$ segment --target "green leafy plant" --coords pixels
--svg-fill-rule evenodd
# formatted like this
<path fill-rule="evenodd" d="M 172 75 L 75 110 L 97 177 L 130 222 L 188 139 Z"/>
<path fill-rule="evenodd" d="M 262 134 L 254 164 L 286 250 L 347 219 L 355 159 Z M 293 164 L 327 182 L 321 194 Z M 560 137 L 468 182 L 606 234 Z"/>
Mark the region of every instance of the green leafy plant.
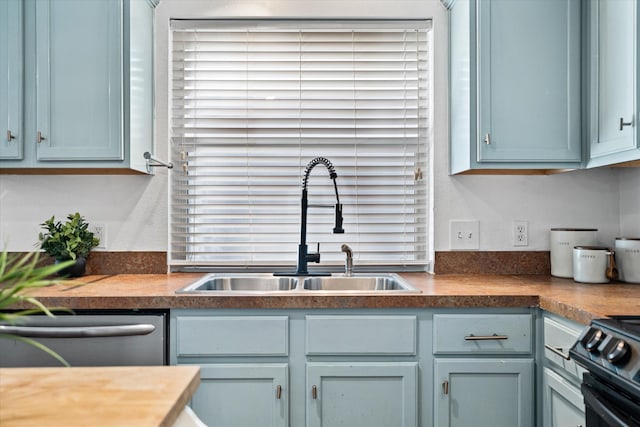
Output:
<path fill-rule="evenodd" d="M 99 239 L 95 238 L 93 233 L 88 228 L 89 224 L 84 221 L 86 220 L 78 213 L 67 215 L 67 221 L 63 223 L 55 220 L 53 216 L 40 225 L 47 231 L 39 233 L 39 239 L 42 249 L 49 255 L 57 260 L 75 260 L 81 257 L 86 259 L 91 249 L 99 244 Z"/>
<path fill-rule="evenodd" d="M 72 265 L 75 261 L 69 260 L 58 264 L 39 267 L 38 262 L 39 257 L 37 253 L 30 253 L 26 255 L 10 257 L 4 250 L 0 255 L 0 322 L 12 324 L 17 324 L 26 316 L 43 313 L 50 317 L 55 317 L 52 311 L 71 311 L 63 308 L 48 308 L 34 297 L 29 295 L 30 290 L 49 286 L 63 282 L 64 278 L 50 279 L 59 271 Z M 59 354 L 33 339 L 0 332 L 0 338 L 7 338 L 17 340 L 31 345 L 47 353 L 61 362 L 64 366 L 70 366 Z M 15 311 L 6 309 L 18 303 L 25 303 L 34 307 Z"/>

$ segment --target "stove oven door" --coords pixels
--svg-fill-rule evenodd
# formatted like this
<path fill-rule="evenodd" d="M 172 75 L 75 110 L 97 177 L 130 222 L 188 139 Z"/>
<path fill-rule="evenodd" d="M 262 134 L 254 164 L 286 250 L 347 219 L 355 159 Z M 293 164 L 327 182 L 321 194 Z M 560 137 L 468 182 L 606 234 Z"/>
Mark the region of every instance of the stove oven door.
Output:
<path fill-rule="evenodd" d="M 640 427 L 640 396 L 631 396 L 614 388 L 590 374 L 584 374 L 584 380 L 581 388 L 585 403 L 586 427 Z"/>

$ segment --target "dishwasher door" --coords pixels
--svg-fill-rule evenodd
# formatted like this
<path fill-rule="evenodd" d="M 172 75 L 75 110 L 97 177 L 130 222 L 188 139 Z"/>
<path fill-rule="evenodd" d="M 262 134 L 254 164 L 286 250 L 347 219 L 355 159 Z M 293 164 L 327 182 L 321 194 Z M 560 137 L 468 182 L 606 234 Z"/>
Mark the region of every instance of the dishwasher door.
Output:
<path fill-rule="evenodd" d="M 12 325 L 4 324 L 0 326 L 0 367 L 32 367 L 61 366 L 60 362 L 45 352 L 9 336 L 18 335 L 35 340 L 55 351 L 60 355 L 72 366 L 124 366 L 165 365 L 167 361 L 166 328 L 166 313 L 94 314 L 59 315 L 54 318 L 43 316 L 30 316 L 28 320 Z"/>

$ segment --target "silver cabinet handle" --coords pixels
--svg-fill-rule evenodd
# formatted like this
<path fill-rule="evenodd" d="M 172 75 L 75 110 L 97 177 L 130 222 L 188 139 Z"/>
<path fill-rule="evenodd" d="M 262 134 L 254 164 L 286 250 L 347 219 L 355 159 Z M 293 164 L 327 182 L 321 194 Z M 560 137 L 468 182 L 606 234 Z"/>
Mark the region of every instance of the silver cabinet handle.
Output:
<path fill-rule="evenodd" d="M 317 387 L 318 386 L 314 385 L 312 387 L 312 397 L 313 399 L 317 399 Z"/>
<path fill-rule="evenodd" d="M 444 396 L 449 394 L 449 381 L 445 380 L 442 385 L 443 389 Z"/>
<path fill-rule="evenodd" d="M 486 145 L 490 145 L 491 143 L 490 133 L 486 133 L 484 139 L 484 143 L 485 141 Z"/>
<path fill-rule="evenodd" d="M 468 335 L 463 338 L 467 341 L 477 341 L 498 340 L 507 340 L 509 336 L 503 335 L 499 335 L 495 334 L 488 336 L 476 336 L 472 334 Z"/>
<path fill-rule="evenodd" d="M 281 385 L 277 385 L 276 392 L 276 397 L 279 401 L 281 399 L 282 395 L 282 387 Z"/>
<path fill-rule="evenodd" d="M 36 137 L 37 143 L 41 143 L 44 139 L 45 141 L 45 137 L 43 136 L 41 131 L 38 131 L 37 134 L 37 139 Z"/>
<path fill-rule="evenodd" d="M 12 134 L 11 130 L 7 130 L 7 142 L 11 142 L 16 137 Z"/>
<path fill-rule="evenodd" d="M 546 344 L 545 343 L 544 347 L 553 353 L 561 357 L 566 360 L 571 360 L 570 356 L 562 352 L 562 348 L 560 347 L 554 347 L 550 345 Z"/>
<path fill-rule="evenodd" d="M 103 326 L 73 327 L 36 327 L 22 326 L 0 325 L 0 334 L 6 334 L 24 337 L 39 338 L 78 338 L 130 336 L 147 335 L 155 330 L 155 326 L 150 324 L 131 324 L 129 325 Z"/>
<path fill-rule="evenodd" d="M 619 124 L 619 130 L 622 131 L 624 126 L 632 126 L 632 122 L 624 122 L 623 118 L 621 116 Z"/>

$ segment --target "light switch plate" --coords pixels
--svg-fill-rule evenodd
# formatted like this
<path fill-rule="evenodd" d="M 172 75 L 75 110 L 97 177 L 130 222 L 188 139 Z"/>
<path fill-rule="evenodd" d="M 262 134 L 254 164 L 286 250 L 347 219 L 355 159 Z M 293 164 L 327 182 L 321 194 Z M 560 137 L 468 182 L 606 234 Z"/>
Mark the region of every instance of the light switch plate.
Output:
<path fill-rule="evenodd" d="M 450 236 L 450 250 L 479 250 L 479 220 L 450 220 L 449 226 Z"/>

